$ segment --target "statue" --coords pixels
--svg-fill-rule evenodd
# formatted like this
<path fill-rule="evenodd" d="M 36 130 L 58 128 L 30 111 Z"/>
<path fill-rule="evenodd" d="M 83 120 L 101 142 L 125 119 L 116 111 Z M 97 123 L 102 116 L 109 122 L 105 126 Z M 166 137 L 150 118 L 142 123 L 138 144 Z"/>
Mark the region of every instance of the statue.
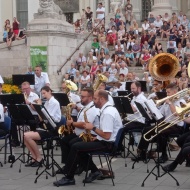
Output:
<path fill-rule="evenodd" d="M 119 7 L 121 9 L 122 8 L 122 4 L 121 0 L 111 0 L 110 3 L 110 12 L 112 13 L 116 13 L 116 11 Z"/>
<path fill-rule="evenodd" d="M 40 9 L 39 7 L 38 12 L 38 13 L 42 15 L 42 14 L 47 13 L 57 13 L 58 15 L 62 15 L 63 13 L 63 12 L 59 6 L 55 4 L 53 0 L 39 0 Z"/>

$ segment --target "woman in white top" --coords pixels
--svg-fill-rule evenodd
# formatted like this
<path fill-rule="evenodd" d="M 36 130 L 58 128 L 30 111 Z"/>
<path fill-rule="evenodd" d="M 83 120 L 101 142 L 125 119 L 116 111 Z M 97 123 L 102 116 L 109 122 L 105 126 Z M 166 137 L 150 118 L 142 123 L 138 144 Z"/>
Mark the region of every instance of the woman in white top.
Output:
<path fill-rule="evenodd" d="M 32 157 L 32 161 L 25 165 L 27 167 L 37 167 L 42 166 L 42 164 L 43 160 L 38 147 L 35 141 L 41 140 L 43 139 L 52 137 L 57 135 L 57 128 L 58 126 L 59 128 L 59 123 L 61 120 L 61 114 L 60 105 L 58 101 L 52 96 L 52 91 L 49 86 L 44 86 L 41 90 L 42 96 L 47 99 L 46 104 L 45 102 L 44 106 L 49 114 L 56 125 L 57 127 L 55 127 L 55 128 L 48 123 L 46 126 L 47 129 L 40 129 L 34 132 L 35 131 L 25 132 L 24 135 L 24 143 L 30 152 Z"/>
<path fill-rule="evenodd" d="M 90 87 L 90 75 L 87 74 L 90 74 L 86 71 L 83 71 L 80 81 L 81 85 L 81 89 L 83 89 L 85 87 Z"/>

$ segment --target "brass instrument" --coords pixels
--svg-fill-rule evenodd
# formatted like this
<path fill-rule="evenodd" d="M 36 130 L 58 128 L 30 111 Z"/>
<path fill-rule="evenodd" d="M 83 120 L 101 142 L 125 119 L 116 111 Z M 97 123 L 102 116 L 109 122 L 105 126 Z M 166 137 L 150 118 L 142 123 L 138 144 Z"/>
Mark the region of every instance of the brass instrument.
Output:
<path fill-rule="evenodd" d="M 107 82 L 108 78 L 105 76 L 101 74 L 98 74 L 96 80 L 95 79 L 93 87 L 94 91 L 96 91 L 101 83 L 103 82 Z"/>
<path fill-rule="evenodd" d="M 172 101 L 172 100 L 176 100 L 182 98 L 188 94 L 190 93 L 190 90 L 187 88 L 186 88 L 182 90 L 173 95 L 165 97 L 165 98 L 159 100 L 155 100 L 156 107 L 157 106 L 159 106 L 167 100 L 168 100 L 168 99 Z"/>
<path fill-rule="evenodd" d="M 179 62 L 177 58 L 173 55 L 168 53 L 160 53 L 151 59 L 149 65 L 149 72 L 153 78 L 159 81 L 166 81 L 170 80 L 170 79 L 175 77 L 179 70 Z"/>
<path fill-rule="evenodd" d="M 90 130 L 85 129 L 87 130 L 85 130 L 86 132 L 87 133 L 83 132 L 79 135 L 79 139 L 80 138 L 85 142 L 91 142 L 93 137 L 92 136 Z M 89 123 L 88 120 L 86 113 L 89 109 L 93 107 L 95 105 L 93 105 L 91 106 L 84 111 L 84 119 L 85 123 Z"/>
<path fill-rule="evenodd" d="M 58 132 L 59 136 L 60 136 L 63 137 L 61 136 L 66 136 L 66 135 L 74 133 L 72 126 L 67 125 L 67 127 L 64 125 L 63 125 L 59 127 Z M 71 113 L 72 109 L 71 109 L 73 105 L 73 103 L 69 103 L 66 107 L 66 118 L 67 120 L 71 120 Z"/>
<path fill-rule="evenodd" d="M 176 112 L 168 117 L 167 118 L 167 119 L 171 118 L 174 114 L 178 114 L 178 115 L 172 122 L 165 126 L 164 125 L 166 124 L 163 124 L 166 119 L 156 126 L 154 127 L 150 130 L 143 136 L 146 141 L 150 141 L 159 134 L 163 132 L 165 130 L 182 121 L 188 118 L 189 116 L 190 118 L 190 103 L 185 104 L 183 107 L 181 107 L 176 106 L 175 109 L 176 107 Z M 153 133 L 150 138 L 145 137 L 152 132 Z"/>
<path fill-rule="evenodd" d="M 73 82 L 69 80 L 65 80 L 66 88 L 67 86 L 68 92 L 67 93 L 70 91 L 77 91 L 78 89 L 77 85 Z"/>

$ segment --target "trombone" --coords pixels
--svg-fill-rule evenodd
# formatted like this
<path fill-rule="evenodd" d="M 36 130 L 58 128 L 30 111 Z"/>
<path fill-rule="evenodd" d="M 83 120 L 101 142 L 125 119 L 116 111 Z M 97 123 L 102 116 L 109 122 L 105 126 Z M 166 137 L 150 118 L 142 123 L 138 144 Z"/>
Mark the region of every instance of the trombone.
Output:
<path fill-rule="evenodd" d="M 186 104 L 185 105 L 183 108 L 176 106 L 176 112 L 171 115 L 164 120 L 159 124 L 157 125 L 153 128 L 143 135 L 143 136 L 146 141 L 150 141 L 155 137 L 161 133 L 165 130 L 180 122 L 185 120 L 186 119 L 190 117 L 190 102 Z M 172 118 L 171 117 L 176 114 L 178 114 L 178 116 L 170 123 L 163 128 L 161 130 L 160 128 L 165 125 L 164 121 L 165 123 L 166 119 Z M 152 132 L 153 130 L 154 132 L 154 134 L 149 138 L 145 137 Z"/>

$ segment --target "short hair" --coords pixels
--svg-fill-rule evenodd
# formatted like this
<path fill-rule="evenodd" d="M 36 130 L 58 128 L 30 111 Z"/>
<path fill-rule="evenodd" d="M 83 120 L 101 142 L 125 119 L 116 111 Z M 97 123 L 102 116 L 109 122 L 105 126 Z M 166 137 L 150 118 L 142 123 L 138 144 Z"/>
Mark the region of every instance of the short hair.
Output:
<path fill-rule="evenodd" d="M 98 92 L 98 96 L 101 97 L 103 97 L 107 102 L 108 100 L 108 92 L 104 90 L 99 90 Z"/>
<path fill-rule="evenodd" d="M 140 82 L 138 81 L 136 81 L 134 82 L 130 85 L 135 84 L 137 88 L 141 87 L 140 88 L 142 87 Z"/>
<path fill-rule="evenodd" d="M 21 86 L 28 85 L 30 86 L 30 83 L 27 81 L 26 81 L 22 83 Z"/>
<path fill-rule="evenodd" d="M 49 86 L 45 86 L 41 88 L 41 92 L 43 90 L 47 92 L 53 92 L 51 88 Z"/>
<path fill-rule="evenodd" d="M 101 1 L 100 3 L 97 4 L 102 5 Z"/>
<path fill-rule="evenodd" d="M 39 67 L 42 71 L 42 67 L 39 65 L 37 65 L 34 67 Z"/>
<path fill-rule="evenodd" d="M 171 83 L 167 85 L 166 88 L 167 89 L 178 90 L 178 88 L 176 84 L 175 83 Z"/>
<path fill-rule="evenodd" d="M 154 79 L 154 81 L 160 84 L 162 84 L 162 81 L 161 81 Z"/>
<path fill-rule="evenodd" d="M 85 88 L 84 88 L 80 91 L 88 92 L 89 95 L 93 97 L 94 96 L 94 92 L 93 88 L 87 87 Z"/>

